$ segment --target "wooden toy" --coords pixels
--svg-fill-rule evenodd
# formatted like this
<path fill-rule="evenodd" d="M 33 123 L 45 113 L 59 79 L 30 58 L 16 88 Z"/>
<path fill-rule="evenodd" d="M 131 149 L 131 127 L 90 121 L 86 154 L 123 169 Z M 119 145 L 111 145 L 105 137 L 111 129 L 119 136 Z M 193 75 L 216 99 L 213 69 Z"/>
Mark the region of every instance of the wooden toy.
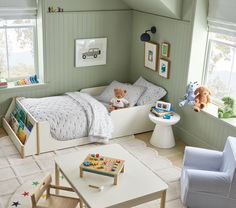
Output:
<path fill-rule="evenodd" d="M 101 186 L 89 185 L 89 187 L 96 189 L 100 190 L 98 191 L 103 191 L 104 190 L 104 186 Z"/>
<path fill-rule="evenodd" d="M 80 166 L 80 177 L 83 178 L 83 171 L 106 176 L 115 178 L 114 179 L 114 183 L 112 184 L 117 185 L 118 183 L 118 175 L 122 172 L 123 174 L 124 170 L 124 160 L 117 159 L 103 156 L 99 154 L 89 154 L 84 161 Z"/>

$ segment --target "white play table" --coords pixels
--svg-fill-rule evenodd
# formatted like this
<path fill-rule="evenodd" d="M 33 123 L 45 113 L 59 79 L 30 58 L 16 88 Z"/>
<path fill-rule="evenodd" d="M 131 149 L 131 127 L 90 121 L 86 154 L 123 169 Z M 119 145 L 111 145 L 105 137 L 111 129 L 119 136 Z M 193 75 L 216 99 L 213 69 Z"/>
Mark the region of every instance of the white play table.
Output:
<path fill-rule="evenodd" d="M 94 148 L 83 150 L 65 155 L 59 156 L 55 158 L 56 170 L 55 169 L 56 179 L 56 185 L 59 185 L 59 172 L 61 172 L 84 203 L 86 207 L 91 208 L 127 208 L 161 198 L 160 208 L 164 208 L 165 204 L 166 192 L 168 185 L 148 168 L 118 144 L 112 144 L 108 145 L 105 145 Z M 83 178 L 80 178 L 80 169 L 79 167 L 89 153 L 99 153 L 104 156 L 125 160 L 125 172 L 119 175 L 119 180 L 118 185 L 113 185 L 113 178 L 105 176 L 90 173 L 86 173 Z M 104 186 L 104 190 L 100 191 L 89 187 L 89 185 Z"/>

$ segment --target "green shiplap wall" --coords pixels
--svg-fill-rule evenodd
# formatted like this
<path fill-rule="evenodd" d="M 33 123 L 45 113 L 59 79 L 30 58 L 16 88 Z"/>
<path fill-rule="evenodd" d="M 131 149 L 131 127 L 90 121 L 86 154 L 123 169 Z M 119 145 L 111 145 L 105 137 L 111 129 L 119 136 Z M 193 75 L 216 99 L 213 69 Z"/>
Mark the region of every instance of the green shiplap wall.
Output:
<path fill-rule="evenodd" d="M 128 76 L 130 65 L 130 44 L 131 40 L 130 27 L 132 24 L 132 12 L 124 10 L 110 11 L 92 11 L 53 13 L 47 13 L 47 5 L 43 4 L 43 8 L 44 50 L 44 55 L 45 59 L 44 66 L 45 80 L 48 84 L 43 87 L 28 89 L 30 88 L 18 89 L 4 92 L 4 90 L 0 91 L 0 116 L 4 115 L 10 103 L 12 97 L 17 96 L 37 97 L 60 94 L 65 92 L 78 90 L 82 88 L 102 85 L 107 84 L 113 80 L 128 81 Z M 74 45 L 76 39 L 83 38 L 94 38 L 97 37 L 108 37 L 107 65 L 100 66 L 77 68 L 74 67 L 75 58 L 75 49 Z"/>
<path fill-rule="evenodd" d="M 130 78 L 133 82 L 140 76 L 141 76 L 167 89 L 168 93 L 167 99 L 173 104 L 175 109 L 181 116 L 181 120 L 178 125 L 174 128 L 177 138 L 184 140 L 187 144 L 197 146 L 222 150 L 224 146 L 227 136 L 236 136 L 236 129 L 228 124 L 204 112 L 196 113 L 190 107 L 180 108 L 177 104 L 183 96 L 185 92 L 186 87 L 190 70 L 189 69 L 189 63 L 190 57 L 192 36 L 193 22 L 188 20 L 180 21 L 148 14 L 138 12 L 134 12 L 133 17 L 133 31 L 131 57 L 131 65 Z M 144 44 L 139 39 L 141 33 L 146 29 L 151 27 L 152 25 L 156 26 L 158 31 L 156 35 L 153 36 L 152 40 L 160 43 L 164 41 L 170 42 L 171 46 L 170 58 L 171 62 L 171 66 L 170 79 L 168 80 L 159 77 L 157 72 L 144 68 Z"/>
<path fill-rule="evenodd" d="M 17 89 L 5 92 L 0 90 L 0 116 L 3 116 L 9 105 L 12 97 L 17 96 L 37 97 L 60 94 L 69 91 L 78 90 L 82 88 L 102 85 L 106 84 L 115 79 L 122 81 L 129 81 L 133 82 L 141 76 L 167 89 L 168 93 L 167 99 L 172 102 L 176 111 L 180 114 L 182 119 L 174 129 L 177 137 L 183 139 L 187 144 L 216 149 L 222 149 L 228 135 L 236 136 L 236 132 L 235 128 L 205 113 L 194 113 L 190 106 L 183 109 L 178 107 L 178 102 L 183 96 L 189 76 L 189 66 L 193 29 L 194 15 L 194 7 L 197 1 L 206 1 L 204 0 L 183 0 L 183 20 L 177 20 L 144 13 L 136 11 L 127 11 L 128 7 L 119 0 L 41 0 L 42 5 L 44 49 L 44 66 L 45 80 L 48 84 L 42 87 L 32 88 Z M 171 43 L 171 72 L 169 81 L 158 76 L 157 72 L 154 72 L 144 67 L 144 44 L 139 40 L 140 34 L 153 25 L 157 26 L 158 32 L 153 37 L 153 41 L 159 42 L 166 41 Z M 74 68 L 74 41 L 78 38 L 89 38 L 92 37 L 108 37 L 108 50 L 107 65 L 80 69 Z M 47 11 L 48 6 L 60 6 L 72 12 L 56 13 L 49 14 Z M 101 9 L 109 11 L 96 11 Z"/>
<path fill-rule="evenodd" d="M 46 49 L 47 69 L 45 75 L 49 83 L 53 85 L 53 93 L 61 93 L 65 91 L 81 88 L 106 84 L 115 79 L 127 82 L 129 69 L 130 51 L 129 44 L 131 40 L 130 31 L 129 33 L 131 22 L 131 15 L 130 11 L 115 11 L 110 12 L 84 12 L 80 13 L 74 12 L 59 14 L 60 13 L 51 14 L 47 14 L 47 22 L 44 24 L 47 32 L 46 44 L 45 49 Z M 92 38 L 95 37 L 108 37 L 107 65 L 79 68 L 74 68 L 75 56 L 75 40 L 81 38 Z"/>
<path fill-rule="evenodd" d="M 191 29 L 191 25 L 189 22 L 181 21 L 160 17 L 155 15 L 151 15 L 139 12 L 133 12 L 133 33 L 132 40 L 131 63 L 131 70 L 130 75 L 132 82 L 133 82 L 139 78 L 140 75 L 152 82 L 164 87 L 168 92 L 167 99 L 174 103 L 174 107 L 176 108 L 177 100 L 182 97 L 182 93 L 185 89 L 186 84 L 187 80 L 189 53 L 188 49 L 190 45 L 191 35 L 190 37 Z M 170 58 L 171 62 L 170 78 L 171 79 L 167 80 L 159 76 L 157 71 L 153 71 L 144 67 L 144 43 L 140 41 L 140 35 L 145 29 L 149 28 L 154 25 L 157 27 L 157 33 L 153 36 L 152 41 L 160 43 L 166 41 L 171 44 Z"/>

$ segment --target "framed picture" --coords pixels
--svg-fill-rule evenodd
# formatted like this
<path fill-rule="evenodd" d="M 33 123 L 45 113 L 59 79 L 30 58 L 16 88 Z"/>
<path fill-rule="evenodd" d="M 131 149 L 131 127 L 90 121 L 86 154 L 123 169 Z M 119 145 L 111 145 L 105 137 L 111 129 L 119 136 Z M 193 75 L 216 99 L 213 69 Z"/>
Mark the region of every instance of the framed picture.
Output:
<path fill-rule="evenodd" d="M 170 44 L 166 42 L 163 42 L 161 45 L 161 56 L 164 57 L 169 57 L 170 55 Z"/>
<path fill-rule="evenodd" d="M 170 61 L 162 58 L 160 59 L 159 68 L 159 75 L 167 79 L 169 79 L 170 69 Z"/>
<path fill-rule="evenodd" d="M 91 39 L 79 39 L 75 41 L 75 67 L 83 67 L 99 65 L 104 65 L 106 64 L 107 54 L 107 38 L 95 38 Z"/>
<path fill-rule="evenodd" d="M 159 44 L 151 42 L 145 42 L 145 67 L 146 67 L 155 71 L 157 70 L 158 63 L 159 51 Z"/>

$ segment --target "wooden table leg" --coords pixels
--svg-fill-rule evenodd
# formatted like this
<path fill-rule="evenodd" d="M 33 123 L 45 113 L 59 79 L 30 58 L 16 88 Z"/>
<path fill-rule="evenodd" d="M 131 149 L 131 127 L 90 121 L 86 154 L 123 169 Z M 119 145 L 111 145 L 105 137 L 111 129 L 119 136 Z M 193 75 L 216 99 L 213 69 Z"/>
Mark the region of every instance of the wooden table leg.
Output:
<path fill-rule="evenodd" d="M 165 208 L 166 194 L 166 190 L 162 192 L 161 197 L 161 201 L 160 208 Z"/>
<path fill-rule="evenodd" d="M 58 186 L 60 185 L 59 176 L 60 178 L 60 170 L 57 164 L 55 162 L 55 185 Z M 59 194 L 59 190 L 57 188 L 56 190 L 56 194 L 58 195 Z"/>
<path fill-rule="evenodd" d="M 115 175 L 114 178 L 114 183 L 112 184 L 117 185 L 118 183 L 118 175 Z"/>
<path fill-rule="evenodd" d="M 80 177 L 83 178 L 83 170 L 80 166 Z"/>
<path fill-rule="evenodd" d="M 124 173 L 124 164 L 122 169 L 121 172 L 122 173 Z"/>

